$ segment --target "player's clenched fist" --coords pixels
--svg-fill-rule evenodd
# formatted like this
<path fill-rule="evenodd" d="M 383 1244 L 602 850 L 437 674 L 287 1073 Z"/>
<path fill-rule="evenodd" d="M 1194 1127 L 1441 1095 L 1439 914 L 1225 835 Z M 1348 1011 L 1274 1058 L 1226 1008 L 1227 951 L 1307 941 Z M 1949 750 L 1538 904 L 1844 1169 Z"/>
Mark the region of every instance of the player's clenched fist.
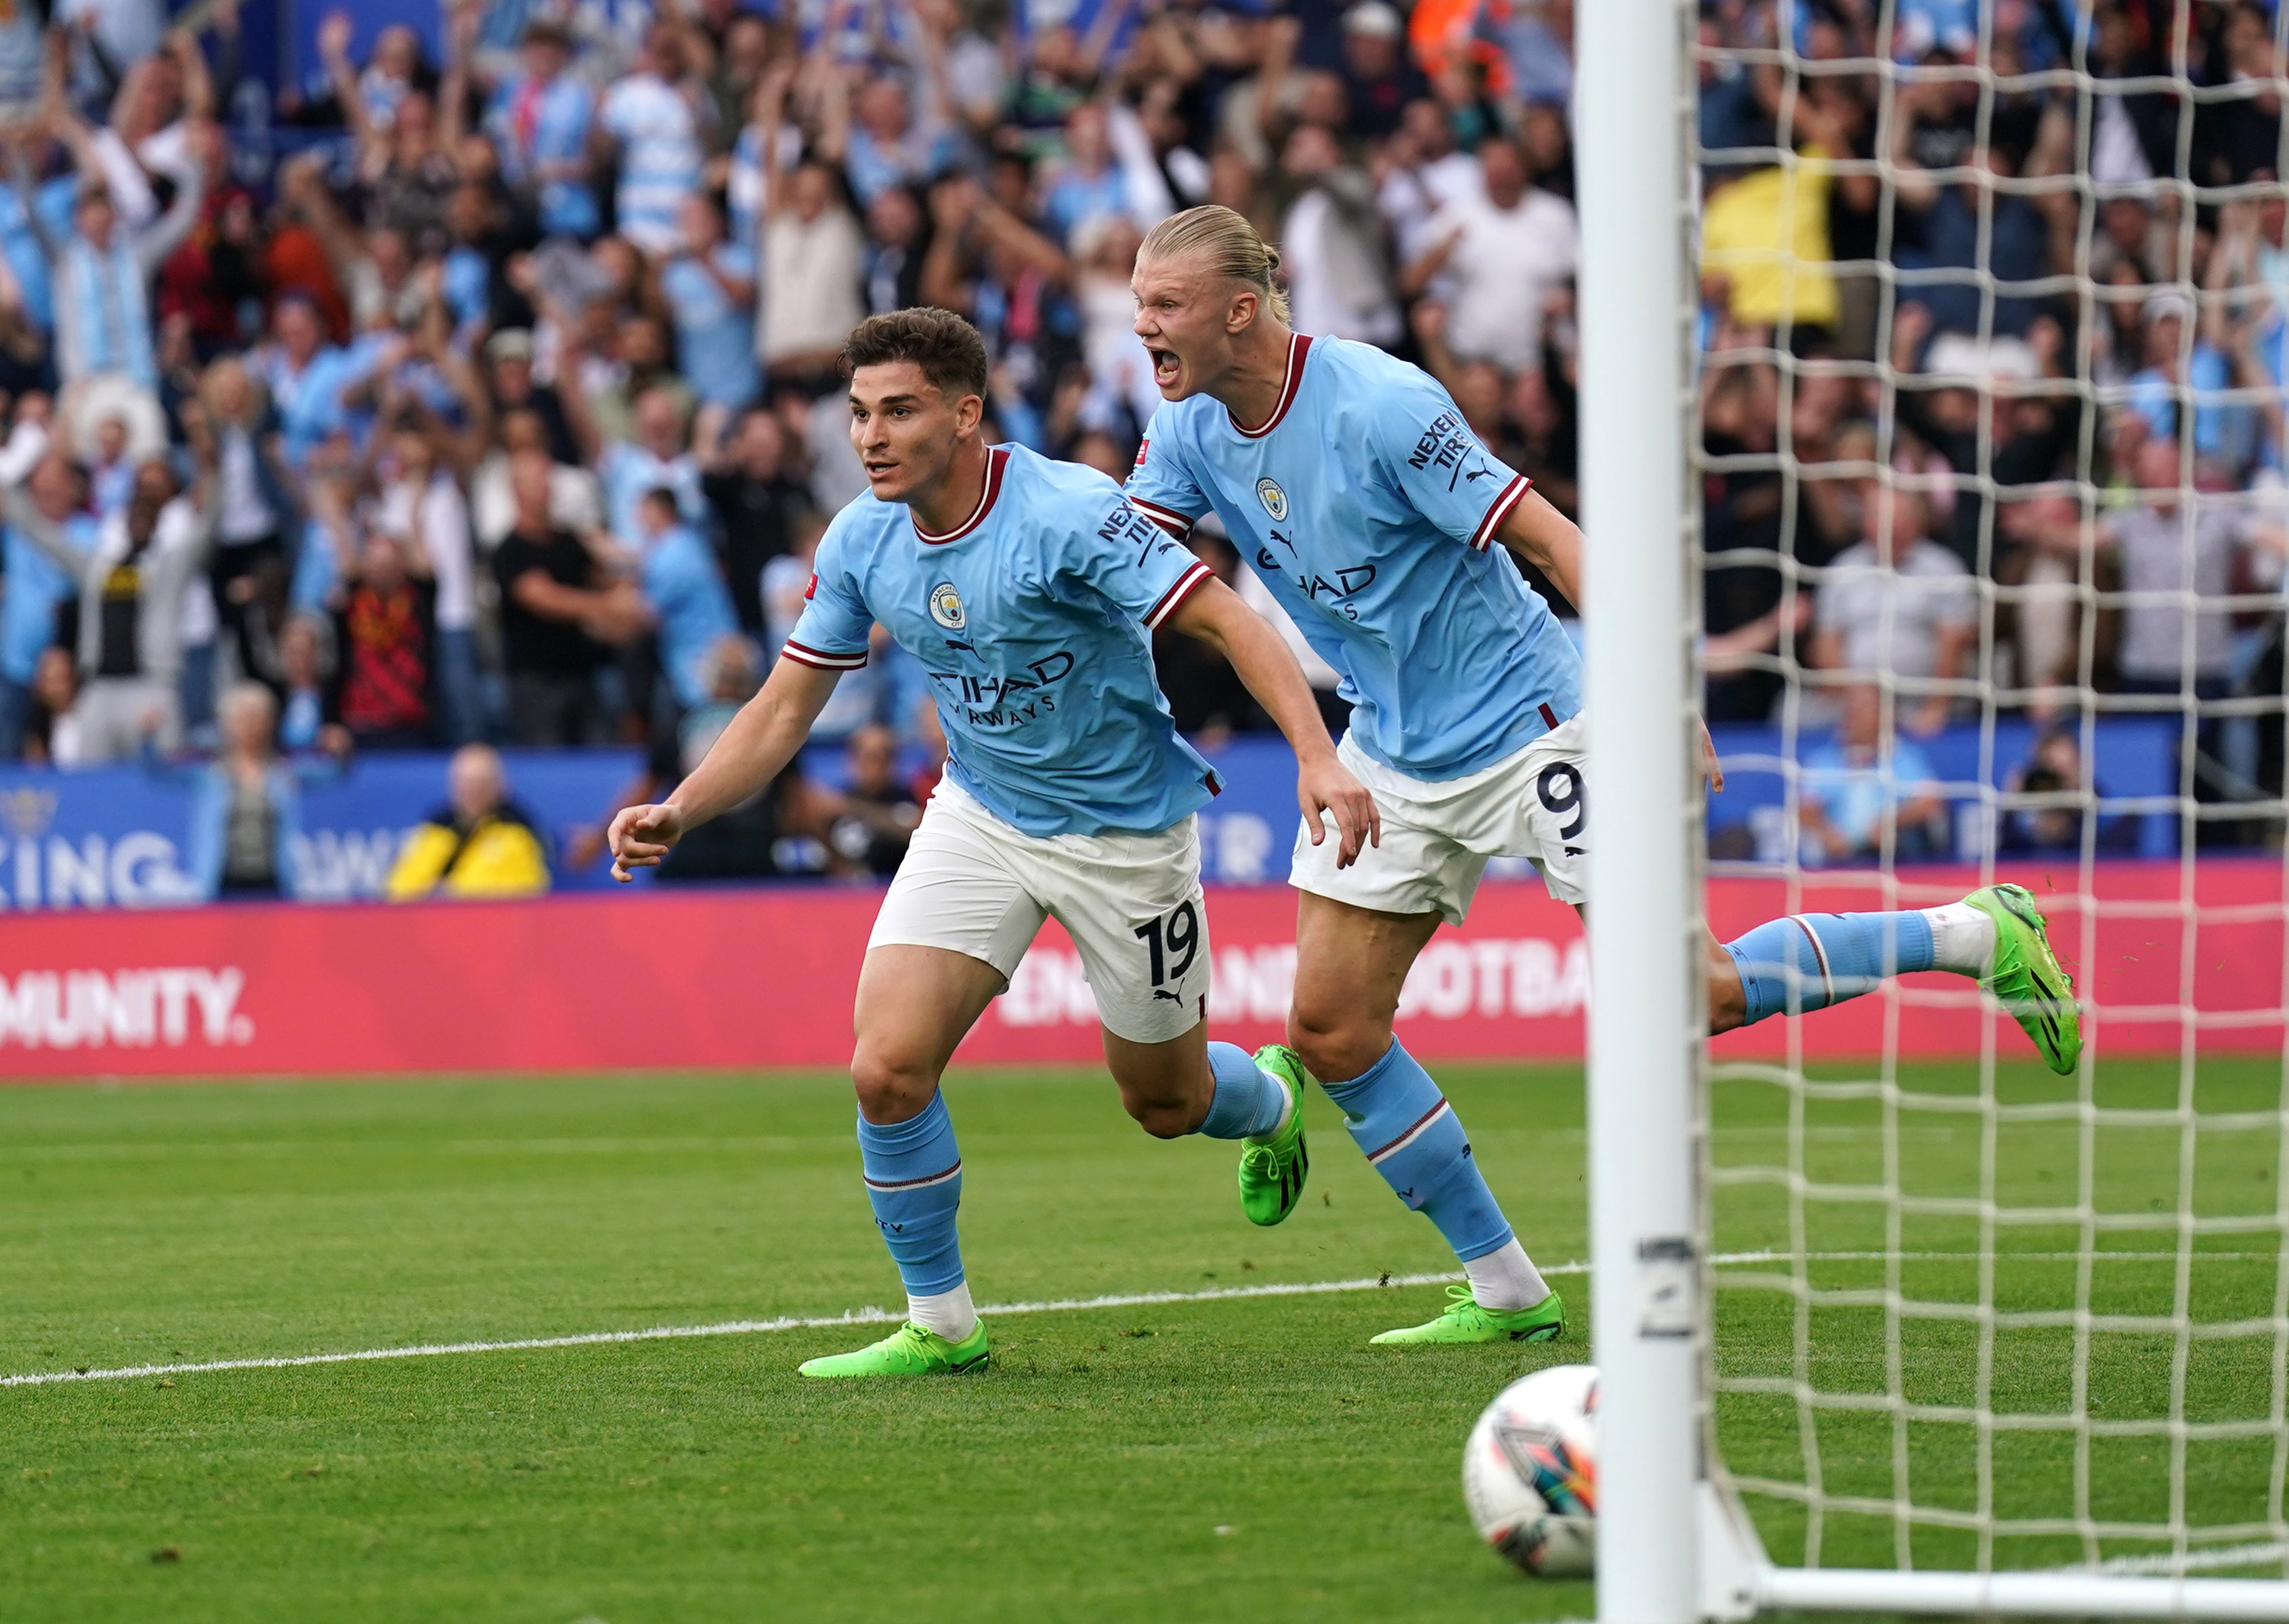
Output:
<path fill-rule="evenodd" d="M 682 810 L 670 804 L 649 804 L 625 808 L 614 817 L 607 838 L 613 858 L 612 876 L 623 883 L 632 880 L 634 868 L 657 865 L 685 831 Z"/>

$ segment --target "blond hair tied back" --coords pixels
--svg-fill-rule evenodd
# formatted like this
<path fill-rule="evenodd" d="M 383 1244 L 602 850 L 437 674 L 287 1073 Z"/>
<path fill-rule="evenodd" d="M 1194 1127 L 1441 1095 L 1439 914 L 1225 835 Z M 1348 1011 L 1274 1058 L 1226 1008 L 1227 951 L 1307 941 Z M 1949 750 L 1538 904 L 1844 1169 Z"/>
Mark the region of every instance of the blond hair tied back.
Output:
<path fill-rule="evenodd" d="M 1285 325 L 1291 320 L 1287 293 L 1275 280 L 1281 257 L 1241 214 L 1221 205 L 1209 204 L 1189 209 L 1161 220 L 1145 237 L 1138 251 L 1138 260 L 1200 256 L 1215 273 L 1242 283 L 1256 292 L 1275 320 Z"/>

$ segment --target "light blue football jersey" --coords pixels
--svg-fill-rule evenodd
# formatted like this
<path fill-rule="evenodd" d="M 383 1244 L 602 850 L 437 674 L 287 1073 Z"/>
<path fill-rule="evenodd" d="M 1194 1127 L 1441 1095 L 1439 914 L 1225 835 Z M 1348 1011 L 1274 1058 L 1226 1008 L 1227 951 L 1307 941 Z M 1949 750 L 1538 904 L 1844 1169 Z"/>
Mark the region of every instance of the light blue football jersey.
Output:
<path fill-rule="evenodd" d="M 820 543 L 806 606 L 783 650 L 784 657 L 823 669 L 853 670 L 865 664 L 870 627 L 878 621 L 926 669 L 949 748 L 948 774 L 1011 826 L 1031 835 L 1160 832 L 1191 814 L 1222 787 L 1203 758 L 1177 736 L 1151 660 L 1150 634 L 1213 572 L 1132 508 L 1112 480 L 1081 466 L 1053 462 L 1020 447 L 995 447 L 979 506 L 964 525 L 941 536 L 922 533 L 907 506 L 862 495 L 838 513 Z"/>
<path fill-rule="evenodd" d="M 1581 661 L 1569 639 L 1494 538 L 1529 484 L 1484 450 L 1447 392 L 1421 370 L 1364 343 L 1296 336 L 1279 406 L 1264 426 L 1242 429 L 1222 403 L 1202 394 L 1156 410 L 1126 490 L 1137 508 L 1179 538 L 1210 509 L 1317 652 L 1344 678 L 1340 693 L 1354 705 L 1350 730 L 1369 756 L 1415 779 L 1440 782 L 1472 774 L 1519 750 L 1581 709 Z"/>

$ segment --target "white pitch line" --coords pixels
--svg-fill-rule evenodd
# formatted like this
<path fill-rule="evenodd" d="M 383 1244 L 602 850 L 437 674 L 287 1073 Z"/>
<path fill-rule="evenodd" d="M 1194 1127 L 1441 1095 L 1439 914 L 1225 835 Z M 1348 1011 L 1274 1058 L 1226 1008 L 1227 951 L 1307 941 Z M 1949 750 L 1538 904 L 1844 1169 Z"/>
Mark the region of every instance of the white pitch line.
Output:
<path fill-rule="evenodd" d="M 533 1350 L 898 1323 L 904 1315 L 871 1305 L 830 1316 L 791 1317 L 491 1341 L 475 1341 L 290 1356 L 259 1357 L 0 1375 L 0 1389 L 245 1370 L 278 1369 L 501 1351 Z M 1352 1292 L 1453 1283 L 1464 1278 L 1457 1271 L 1296 1283 L 1272 1283 L 1191 1292 L 1156 1292 L 984 1305 L 980 1316 L 1009 1316 Z M 1710 1261 L 1719 1267 L 1790 1262 L 1790 1254 L 1759 1251 L 1720 1254 Z M 1806 1254 L 1809 1262 L 1878 1261 L 1886 1254 L 1843 1252 Z M 1905 1261 L 1977 1260 L 1978 1253 L 1901 1254 Z M 1584 1276 L 1590 1264 L 1577 1261 L 1541 1270 L 1546 1277 Z M 2102 1257 L 2174 1260 L 2176 1253 L 2102 1254 Z M 2080 1254 L 1998 1254 L 2003 1257 L 2071 1259 Z M 2270 1257 L 2270 1254 L 2196 1254 L 2197 1258 Z"/>
<path fill-rule="evenodd" d="M 0 1389 L 193 1373 L 296 1367 L 500 1351 L 539 1349 L 747 1334 L 902 1322 L 905 1315 L 872 1306 L 832 1316 L 783 1318 L 495 1341 L 427 1344 L 351 1351 L 0 1375 Z M 980 1316 L 1003 1316 L 1210 1302 L 1233 1299 L 1328 1294 L 1455 1282 L 1464 1277 L 1456 1272 L 1373 1277 L 1328 1282 L 1275 1283 L 1194 1292 L 1165 1292 L 1103 1295 L 1090 1298 L 1017 1302 L 980 1307 Z M 1586 1273 L 1586 1265 L 1575 1264 L 1544 1273 Z"/>

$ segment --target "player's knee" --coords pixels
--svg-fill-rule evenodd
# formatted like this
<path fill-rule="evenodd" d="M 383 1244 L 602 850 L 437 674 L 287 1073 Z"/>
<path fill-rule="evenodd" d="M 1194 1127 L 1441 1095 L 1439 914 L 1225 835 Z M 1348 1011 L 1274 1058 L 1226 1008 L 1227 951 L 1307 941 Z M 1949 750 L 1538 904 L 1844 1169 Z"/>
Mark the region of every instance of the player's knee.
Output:
<path fill-rule="evenodd" d="M 1330 1010 L 1291 1008 L 1287 1039 L 1312 1076 L 1322 1081 L 1344 1081 L 1360 1075 L 1376 1063 L 1391 1045 L 1392 1034 L 1389 1025 L 1358 1013 L 1341 1015 Z"/>
<path fill-rule="evenodd" d="M 888 1125 L 908 1120 L 927 1107 L 938 1085 L 937 1068 L 886 1053 L 862 1049 L 854 1057 L 850 1070 L 862 1115 L 871 1123 Z"/>
<path fill-rule="evenodd" d="M 1161 1078 L 1152 1078 L 1140 1087 L 1123 1079 L 1121 1095 L 1125 1111 L 1149 1134 L 1159 1139 L 1173 1139 L 1192 1133 L 1207 1112 L 1208 1101 Z"/>
<path fill-rule="evenodd" d="M 1133 1095 L 1124 1095 L 1123 1104 L 1129 1114 L 1149 1134 L 1159 1139 L 1175 1139 L 1192 1132 L 1200 1111 L 1197 1103 L 1188 1099 Z"/>

